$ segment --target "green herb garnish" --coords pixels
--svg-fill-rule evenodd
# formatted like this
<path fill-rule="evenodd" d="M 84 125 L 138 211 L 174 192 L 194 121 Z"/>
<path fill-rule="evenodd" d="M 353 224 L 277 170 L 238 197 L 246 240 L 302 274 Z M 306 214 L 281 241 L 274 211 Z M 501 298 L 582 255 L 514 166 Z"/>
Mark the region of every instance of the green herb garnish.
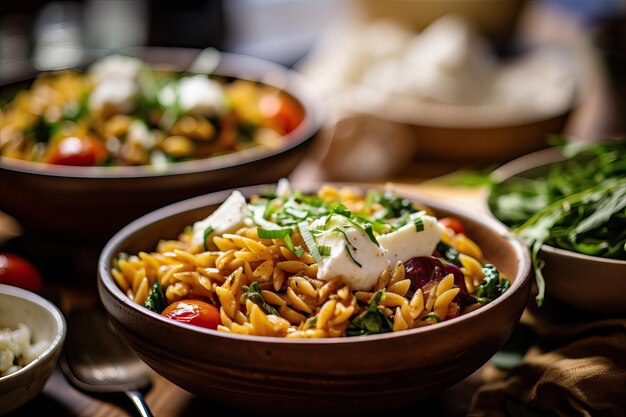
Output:
<path fill-rule="evenodd" d="M 158 279 L 156 279 L 152 287 L 149 295 L 145 301 L 144 306 L 149 309 L 159 314 L 167 307 L 165 292 L 163 288 L 160 284 Z"/>
<path fill-rule="evenodd" d="M 484 276 L 483 282 L 475 289 L 474 294 L 475 298 L 479 303 L 484 304 L 497 298 L 505 292 L 509 288 L 511 284 L 509 280 L 505 278 L 501 280 L 499 273 L 495 266 L 491 264 L 487 264 L 481 268 Z"/>
<path fill-rule="evenodd" d="M 265 229 L 258 227 L 257 231 L 259 238 L 270 239 L 282 239 L 285 243 L 290 251 L 296 255 L 297 257 L 301 257 L 304 253 L 304 249 L 300 246 L 295 246 L 292 241 L 290 237 L 293 229 Z"/>
<path fill-rule="evenodd" d="M 276 309 L 264 300 L 258 282 L 255 281 L 248 286 L 242 286 L 243 293 L 245 298 L 251 301 L 256 304 L 263 309 L 269 314 L 280 316 L 280 315 Z"/>
<path fill-rule="evenodd" d="M 309 229 L 308 221 L 304 221 L 300 223 L 299 222 L 298 227 L 303 238 L 304 242 L 307 247 L 309 252 L 316 262 L 320 264 L 321 260 L 319 251 L 319 247 L 316 244 L 314 239 Z"/>
<path fill-rule="evenodd" d="M 204 230 L 203 235 L 203 247 L 204 251 L 207 251 L 208 249 L 207 243 L 207 239 L 210 234 L 214 232 L 214 228 L 211 226 L 209 226 Z"/>
<path fill-rule="evenodd" d="M 393 322 L 378 308 L 378 304 L 382 299 L 384 295 L 384 290 L 377 291 L 369 302 L 365 313 L 354 319 L 350 323 L 346 331 L 346 336 L 357 336 L 375 334 L 389 332 L 393 331 Z"/>
<path fill-rule="evenodd" d="M 441 256 L 449 262 L 461 267 L 462 265 L 459 258 L 460 252 L 455 248 L 441 241 L 437 245 L 437 250 Z"/>

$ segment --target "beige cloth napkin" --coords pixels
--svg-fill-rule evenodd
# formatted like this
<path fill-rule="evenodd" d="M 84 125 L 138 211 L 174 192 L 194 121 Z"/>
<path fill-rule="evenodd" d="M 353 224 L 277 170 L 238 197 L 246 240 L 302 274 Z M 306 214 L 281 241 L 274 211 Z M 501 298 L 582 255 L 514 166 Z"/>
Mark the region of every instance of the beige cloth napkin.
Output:
<path fill-rule="evenodd" d="M 550 415 L 559 416 L 626 416 L 626 318 L 602 319 L 563 310 L 560 314 L 529 306 L 522 319 L 522 325 L 530 326 L 535 337 L 521 364 L 505 373 L 487 372 L 487 380 L 474 398 L 469 415 L 473 417 L 491 416 L 525 417 Z M 524 409 L 521 413 L 519 407 L 512 407 L 512 404 L 521 404 Z"/>

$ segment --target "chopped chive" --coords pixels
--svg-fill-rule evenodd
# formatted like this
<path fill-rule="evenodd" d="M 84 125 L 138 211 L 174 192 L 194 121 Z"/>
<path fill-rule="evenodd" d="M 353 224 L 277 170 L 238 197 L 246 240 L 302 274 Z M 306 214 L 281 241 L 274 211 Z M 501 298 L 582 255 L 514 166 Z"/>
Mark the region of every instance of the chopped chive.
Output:
<path fill-rule="evenodd" d="M 303 221 L 298 224 L 298 227 L 309 252 L 313 257 L 317 263 L 320 263 L 320 254 L 318 250 L 319 249 L 315 242 L 315 240 L 312 235 L 309 229 L 307 221 Z"/>
<path fill-rule="evenodd" d="M 298 257 L 300 257 L 305 253 L 304 249 L 300 246 L 295 246 L 289 235 L 288 235 L 284 237 L 284 240 L 289 250 L 293 253 Z"/>
<path fill-rule="evenodd" d="M 204 251 L 207 251 L 208 249 L 207 243 L 206 242 L 207 238 L 210 234 L 214 232 L 214 228 L 211 226 L 209 226 L 204 230 L 203 235 L 203 245 Z"/>
<path fill-rule="evenodd" d="M 349 256 L 356 265 L 360 268 L 362 268 L 362 265 L 357 261 L 356 260 L 353 255 L 350 251 L 349 246 L 352 246 L 347 243 L 345 244 L 345 248 Z"/>
<path fill-rule="evenodd" d="M 416 231 L 419 232 L 424 231 L 424 226 L 423 219 L 420 217 L 418 217 L 414 219 L 413 222 L 416 228 Z"/>
<path fill-rule="evenodd" d="M 320 246 L 318 246 L 318 251 L 320 256 L 330 256 L 331 252 L 331 248 L 330 246 L 322 245 Z"/>
<path fill-rule="evenodd" d="M 292 233 L 292 229 L 267 229 L 258 227 L 257 231 L 259 238 L 268 239 L 284 239 Z"/>

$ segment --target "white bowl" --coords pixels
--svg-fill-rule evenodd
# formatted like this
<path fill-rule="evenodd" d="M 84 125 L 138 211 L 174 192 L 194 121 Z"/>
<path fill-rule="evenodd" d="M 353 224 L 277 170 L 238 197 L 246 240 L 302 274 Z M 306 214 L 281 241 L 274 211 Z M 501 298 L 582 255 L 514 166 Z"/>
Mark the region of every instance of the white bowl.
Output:
<path fill-rule="evenodd" d="M 31 331 L 33 342 L 47 340 L 51 342 L 44 352 L 27 365 L 16 372 L 0 378 L 0 414 L 8 413 L 30 400 L 40 392 L 54 369 L 62 349 L 66 334 L 66 325 L 63 315 L 51 302 L 31 292 L 15 287 L 0 284 L 0 327 L 17 328 L 19 323 L 24 323 Z"/>

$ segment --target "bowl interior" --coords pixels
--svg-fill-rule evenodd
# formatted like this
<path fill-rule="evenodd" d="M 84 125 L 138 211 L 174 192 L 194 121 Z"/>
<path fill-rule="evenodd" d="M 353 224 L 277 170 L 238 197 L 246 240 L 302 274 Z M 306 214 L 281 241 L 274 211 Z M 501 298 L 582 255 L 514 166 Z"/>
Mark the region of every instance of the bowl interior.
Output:
<path fill-rule="evenodd" d="M 0 168 L 11 170 L 49 176 L 84 178 L 113 178 L 120 179 L 131 178 L 160 177 L 223 169 L 280 154 L 311 139 L 321 127 L 323 115 L 316 91 L 297 73 L 277 64 L 255 57 L 229 53 L 219 53 L 219 62 L 210 74 L 227 79 L 241 79 L 253 81 L 272 86 L 293 97 L 304 109 L 304 119 L 297 128 L 285 135 L 285 145 L 277 149 L 268 150 L 256 147 L 228 154 L 201 159 L 178 162 L 169 166 L 166 170 L 159 170 L 149 166 L 84 167 L 79 167 L 45 164 L 0 157 Z M 186 72 L 202 51 L 190 48 L 153 48 L 133 48 L 123 51 L 141 59 L 155 69 L 170 72 Z M 10 95 L 29 85 L 38 73 L 32 68 L 24 68 L 16 79 L 0 80 L 0 95 Z M 84 65 L 79 70 L 88 67 Z"/>

